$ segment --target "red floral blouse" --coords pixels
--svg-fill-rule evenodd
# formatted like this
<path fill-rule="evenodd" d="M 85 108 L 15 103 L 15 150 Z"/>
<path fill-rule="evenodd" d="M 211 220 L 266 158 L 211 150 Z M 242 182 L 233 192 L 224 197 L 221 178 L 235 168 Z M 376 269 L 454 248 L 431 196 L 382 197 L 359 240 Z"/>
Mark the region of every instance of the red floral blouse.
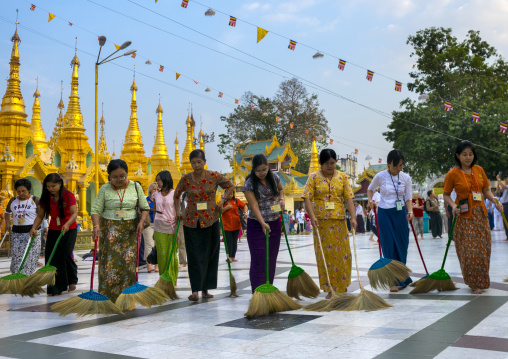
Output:
<path fill-rule="evenodd" d="M 192 228 L 197 228 L 198 222 L 199 221 L 200 228 L 205 228 L 210 226 L 216 222 L 219 218 L 217 205 L 215 200 L 217 187 L 219 186 L 224 190 L 234 185 L 228 179 L 221 174 L 213 171 L 206 171 L 205 178 L 198 183 L 195 182 L 191 173 L 183 175 L 178 184 L 175 190 L 175 199 L 180 198 L 183 193 L 187 192 L 187 204 L 183 218 L 183 225 Z M 204 208 L 205 205 L 207 209 L 202 209 L 198 210 L 198 208 Z"/>

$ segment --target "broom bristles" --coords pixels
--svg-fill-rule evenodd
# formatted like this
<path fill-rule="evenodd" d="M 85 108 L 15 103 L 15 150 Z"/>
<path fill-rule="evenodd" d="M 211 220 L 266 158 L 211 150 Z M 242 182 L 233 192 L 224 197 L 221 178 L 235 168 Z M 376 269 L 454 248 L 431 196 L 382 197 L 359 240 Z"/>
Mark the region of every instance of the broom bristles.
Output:
<path fill-rule="evenodd" d="M 303 307 L 285 294 L 277 290 L 270 293 L 264 293 L 255 291 L 249 303 L 248 311 L 244 315 L 250 319 L 275 312 L 281 312 L 299 309 Z"/>
<path fill-rule="evenodd" d="M 369 269 L 368 274 L 370 284 L 372 288 L 376 290 L 380 288 L 388 289 L 392 286 L 400 282 L 404 282 L 408 278 L 411 271 L 406 265 L 401 262 L 395 260 L 391 260 L 388 264 L 372 269 L 374 265 Z"/>
<path fill-rule="evenodd" d="M 419 279 L 418 280 L 413 282 L 408 285 L 411 287 L 415 287 L 419 281 L 423 280 L 429 277 L 428 273 L 427 275 L 426 275 L 423 277 Z"/>
<path fill-rule="evenodd" d="M 230 277 L 230 294 L 226 297 L 239 297 L 239 295 L 237 293 L 237 286 L 235 278 L 231 272 Z"/>
<path fill-rule="evenodd" d="M 76 296 L 57 303 L 51 306 L 51 311 L 59 313 L 59 316 L 65 316 L 73 313 L 80 317 L 88 315 L 101 314 L 112 314 L 121 313 L 121 311 L 112 301 L 108 300 L 92 300 L 81 298 L 78 296 Z"/>
<path fill-rule="evenodd" d="M 160 305 L 166 302 L 169 298 L 164 291 L 158 288 L 148 287 L 143 290 L 136 293 L 132 293 L 126 294 L 122 292 L 118 298 L 116 304 L 121 311 L 128 310 L 133 310 L 137 303 L 150 309 L 154 305 Z"/>
<path fill-rule="evenodd" d="M 301 300 L 300 295 L 307 298 L 315 298 L 319 295 L 320 291 L 319 287 L 315 283 L 312 279 L 306 272 L 302 272 L 301 274 L 297 276 L 292 278 L 288 278 L 287 286 L 286 289 L 288 296 Z"/>
<path fill-rule="evenodd" d="M 180 298 L 177 294 L 172 280 L 167 281 L 161 276 L 155 285 L 155 288 L 157 288 L 161 290 L 172 300 L 180 299 Z"/>
<path fill-rule="evenodd" d="M 27 275 L 20 273 L 14 273 L 9 275 L 5 276 L 0 279 L 0 294 L 13 294 L 17 295 L 22 293 L 25 281 L 28 277 Z"/>
<path fill-rule="evenodd" d="M 341 310 L 348 311 L 373 311 L 390 308 L 392 306 L 375 293 L 365 290 L 363 287 L 359 295 L 353 297 L 351 301 L 348 302 L 348 306 Z"/>
<path fill-rule="evenodd" d="M 415 288 L 408 294 L 416 294 L 427 293 L 433 290 L 444 291 L 449 291 L 458 289 L 455 285 L 451 279 L 441 280 L 437 280 L 429 277 L 418 282 Z"/>
<path fill-rule="evenodd" d="M 57 268 L 52 266 L 47 266 L 40 269 L 33 274 L 29 277 L 27 279 L 25 283 L 25 287 L 36 286 L 46 286 L 44 285 L 52 286 L 55 284 L 56 278 L 56 272 Z"/>
<path fill-rule="evenodd" d="M 43 288 L 42 290 L 42 287 L 34 285 L 30 286 L 28 286 L 25 284 L 22 290 L 21 295 L 22 296 L 28 296 L 32 298 L 36 295 L 41 294 L 45 292 Z"/>

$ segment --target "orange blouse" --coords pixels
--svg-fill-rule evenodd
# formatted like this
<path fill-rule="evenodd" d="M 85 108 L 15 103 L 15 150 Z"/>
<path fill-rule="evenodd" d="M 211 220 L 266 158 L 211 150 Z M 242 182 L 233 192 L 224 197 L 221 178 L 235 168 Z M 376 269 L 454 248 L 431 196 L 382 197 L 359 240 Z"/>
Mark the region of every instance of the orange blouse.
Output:
<path fill-rule="evenodd" d="M 457 195 L 455 203 L 458 205 L 460 200 L 465 198 L 469 198 L 469 211 L 458 215 L 461 217 L 466 218 L 470 218 L 473 208 L 478 206 L 482 207 L 485 216 L 489 215 L 488 214 L 484 201 L 483 190 L 490 188 L 490 183 L 482 167 L 475 164 L 472 168 L 472 175 L 463 172 L 460 167 L 456 166 L 447 173 L 444 183 L 444 194 L 450 194 L 454 189 Z M 473 201 L 472 191 L 476 191 L 482 193 L 482 201 Z"/>

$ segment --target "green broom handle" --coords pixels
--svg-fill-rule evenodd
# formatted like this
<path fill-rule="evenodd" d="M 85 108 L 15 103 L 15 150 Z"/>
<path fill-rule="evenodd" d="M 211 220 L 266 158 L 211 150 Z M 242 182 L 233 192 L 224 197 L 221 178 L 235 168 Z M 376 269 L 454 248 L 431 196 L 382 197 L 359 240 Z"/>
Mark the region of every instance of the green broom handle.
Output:
<path fill-rule="evenodd" d="M 27 257 L 29 253 L 33 243 L 35 236 L 34 234 L 31 239 L 25 251 L 25 252 L 24 256 L 17 273 L 20 273 L 23 267 Z"/>
<path fill-rule="evenodd" d="M 221 228 L 224 241 L 225 251 L 227 256 L 227 260 L 228 268 L 231 276 L 231 264 L 229 258 L 229 254 L 228 250 L 226 237 L 225 235 L 225 231 L 223 225 L 221 210 L 219 208 L 219 212 L 220 220 L 219 220 Z"/>
<path fill-rule="evenodd" d="M 295 264 L 290 247 L 288 240 L 288 239 L 285 227 L 285 223 L 283 217 L 283 213 L 284 212 L 280 211 L 280 216 L 282 224 L 282 227 L 284 232 L 285 238 L 287 245 L 289 253 L 292 263 L 293 267 Z"/>
<path fill-rule="evenodd" d="M 502 217 L 505 225 L 508 229 L 508 222 L 505 215 L 504 211 L 501 211 Z M 498 204 L 500 204 L 499 200 L 496 198 L 497 205 Z"/>
<path fill-rule="evenodd" d="M 52 259 L 55 253 L 57 247 L 59 243 L 59 242 L 63 236 L 63 232 L 61 231 L 59 236 L 56 241 L 53 249 L 51 253 L 47 263 L 45 264 L 48 266 L 49 266 Z"/>
<path fill-rule="evenodd" d="M 267 229 L 266 232 L 266 270 L 266 275 L 267 283 L 265 284 L 270 284 L 269 279 L 269 233 Z"/>
<path fill-rule="evenodd" d="M 180 221 L 177 221 L 177 225 L 176 223 L 174 238 L 171 250 L 168 258 L 168 262 L 166 267 L 164 273 L 169 271 L 169 268 L 171 263 L 171 259 L 173 254 L 177 239 L 180 223 Z"/>
<path fill-rule="evenodd" d="M 457 218 L 458 217 L 456 213 L 455 215 L 452 224 L 451 228 L 448 234 L 449 237 L 442 265 L 441 269 L 444 269 L 445 264 L 447 256 L 448 251 L 450 246 L 453 234 L 453 232 Z"/>

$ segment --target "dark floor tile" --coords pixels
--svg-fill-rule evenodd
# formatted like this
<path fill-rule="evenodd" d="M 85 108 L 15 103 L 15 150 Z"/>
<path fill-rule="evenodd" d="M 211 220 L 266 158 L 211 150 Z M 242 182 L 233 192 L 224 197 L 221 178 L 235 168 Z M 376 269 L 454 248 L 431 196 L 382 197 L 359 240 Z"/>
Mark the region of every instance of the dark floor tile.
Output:
<path fill-rule="evenodd" d="M 224 323 L 218 324 L 218 326 L 224 326 L 251 329 L 257 329 L 277 331 L 281 331 L 313 320 L 322 317 L 317 315 L 306 315 L 288 314 L 270 313 L 272 314 L 253 319 L 242 318 Z"/>
<path fill-rule="evenodd" d="M 38 305 L 26 307 L 15 309 L 11 309 L 8 311 L 12 311 L 31 312 L 51 312 L 51 306 L 56 303 L 51 302 L 53 303 L 45 303 L 41 305 Z"/>
<path fill-rule="evenodd" d="M 413 354 L 409 355 L 405 353 L 394 353 L 390 352 L 392 353 L 384 353 L 379 355 L 374 358 L 377 359 L 409 359 L 407 358 L 415 359 L 427 359 L 432 358 L 436 355 L 429 355 L 417 354 L 411 353 Z"/>
<path fill-rule="evenodd" d="M 435 356 L 444 350 L 448 346 L 447 344 L 441 345 L 431 345 L 434 344 L 439 344 L 437 343 L 427 342 L 415 340 L 412 340 L 411 337 L 393 347 L 385 353 L 388 354 L 398 353 L 399 354 L 405 354 L 409 359 L 415 353 L 426 356 Z"/>
<path fill-rule="evenodd" d="M 255 340 L 264 336 L 274 333 L 274 331 L 270 330 L 264 330 L 254 329 L 256 330 L 248 329 L 244 329 L 225 335 L 221 336 L 221 338 L 243 339 L 246 340 Z"/>
<path fill-rule="evenodd" d="M 414 334 L 411 338 L 411 340 L 415 340 L 425 342 L 432 342 L 447 343 L 451 344 L 455 342 L 461 338 L 464 333 L 461 331 L 442 331 L 431 329 L 426 329 Z"/>
<path fill-rule="evenodd" d="M 481 336 L 473 336 L 465 335 L 452 345 L 455 347 L 470 348 L 474 349 L 489 350 L 503 352 L 508 352 L 508 339 L 502 338 L 489 337 Z"/>

